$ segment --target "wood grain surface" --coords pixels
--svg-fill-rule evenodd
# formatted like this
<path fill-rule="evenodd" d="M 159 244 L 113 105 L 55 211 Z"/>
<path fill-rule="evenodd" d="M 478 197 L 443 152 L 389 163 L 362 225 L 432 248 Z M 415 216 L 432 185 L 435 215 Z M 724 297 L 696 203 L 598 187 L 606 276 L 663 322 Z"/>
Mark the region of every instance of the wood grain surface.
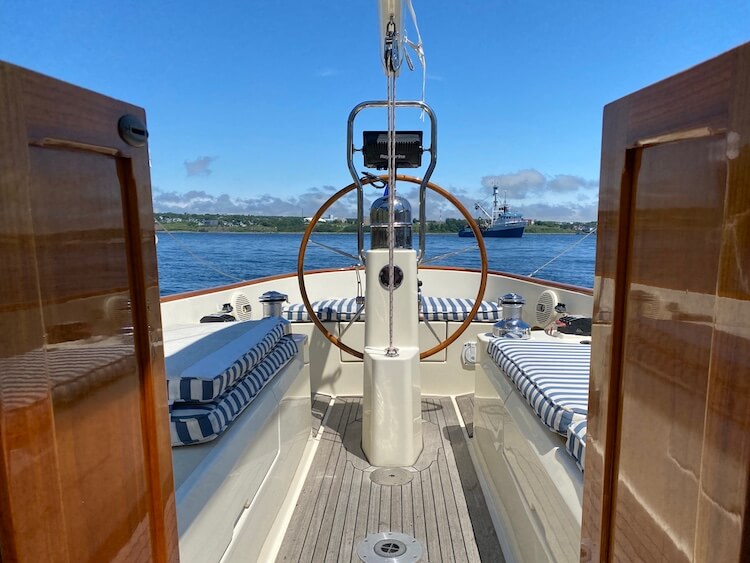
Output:
<path fill-rule="evenodd" d="M 750 250 L 750 45 L 746 45 L 605 107 L 598 240 L 594 301 L 594 323 L 582 533 L 581 560 L 745 561 L 750 559 L 748 540 L 748 484 L 750 465 Z"/>
<path fill-rule="evenodd" d="M 0 552 L 4 561 L 177 561 L 178 555 L 167 407 L 164 380 L 160 312 L 147 148 L 130 147 L 119 137 L 117 123 L 122 114 L 134 114 L 145 122 L 143 110 L 0 62 L 0 272 L 4 289 L 0 293 L 0 469 Z"/>

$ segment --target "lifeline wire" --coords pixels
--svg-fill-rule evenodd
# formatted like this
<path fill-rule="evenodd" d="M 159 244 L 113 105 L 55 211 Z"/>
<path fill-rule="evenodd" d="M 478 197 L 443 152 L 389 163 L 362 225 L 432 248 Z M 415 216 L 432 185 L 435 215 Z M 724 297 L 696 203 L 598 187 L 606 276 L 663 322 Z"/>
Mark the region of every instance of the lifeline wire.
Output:
<path fill-rule="evenodd" d="M 174 234 L 165 228 L 165 226 L 156 219 L 154 219 L 156 223 L 162 227 L 163 231 L 169 235 L 174 240 L 177 245 L 191 256 L 197 261 L 202 263 L 215 272 L 231 280 L 240 282 L 247 281 L 227 273 L 215 267 L 211 263 L 197 255 L 186 246 L 181 243 Z"/>
<path fill-rule="evenodd" d="M 587 237 L 596 232 L 596 228 L 595 228 L 580 239 L 565 249 L 557 255 L 547 262 L 538 268 L 528 275 L 528 277 L 532 277 L 541 270 L 553 262 L 576 246 L 585 240 Z"/>

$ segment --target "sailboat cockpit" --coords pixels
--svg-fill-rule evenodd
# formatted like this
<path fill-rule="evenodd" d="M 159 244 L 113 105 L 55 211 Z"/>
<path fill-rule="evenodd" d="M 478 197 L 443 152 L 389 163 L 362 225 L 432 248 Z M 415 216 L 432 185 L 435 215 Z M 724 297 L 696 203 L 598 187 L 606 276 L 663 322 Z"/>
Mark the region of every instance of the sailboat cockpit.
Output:
<path fill-rule="evenodd" d="M 747 561 L 750 557 L 750 386 L 750 43 L 605 106 L 594 290 L 490 270 L 481 229 L 457 196 L 436 183 L 439 107 L 395 97 L 398 75 L 425 52 L 404 33 L 412 2 L 379 1 L 379 28 L 386 97 L 356 104 L 347 120 L 346 153 L 351 180 L 316 211 L 301 239 L 296 272 L 163 297 L 159 290 L 145 110 L 13 65 L 0 62 L 0 340 L 0 561 L 179 561 L 188 562 L 281 561 L 445 562 L 452 561 Z M 446 198 L 464 216 L 481 258 L 478 270 L 427 265 L 427 193 Z M 305 264 L 316 225 L 337 199 L 351 192 L 357 199 L 357 247 L 346 253 L 353 266 L 312 271 Z M 386 111 L 387 123 L 355 140 L 357 117 L 373 108 Z M 398 130 L 398 114 L 423 111 L 426 131 Z M 406 200 L 407 186 L 416 188 L 416 201 Z"/>

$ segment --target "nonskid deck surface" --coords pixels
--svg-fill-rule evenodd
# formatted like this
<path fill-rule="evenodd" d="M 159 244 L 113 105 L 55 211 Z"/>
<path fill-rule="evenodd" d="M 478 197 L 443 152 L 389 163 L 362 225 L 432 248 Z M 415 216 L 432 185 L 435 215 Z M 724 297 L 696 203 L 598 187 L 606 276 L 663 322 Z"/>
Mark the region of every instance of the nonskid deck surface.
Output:
<path fill-rule="evenodd" d="M 447 562 L 504 561 L 452 401 L 447 397 L 422 399 L 424 450 L 415 464 L 408 469 L 413 480 L 403 485 L 381 485 L 370 480 L 375 468 L 368 463 L 360 447 L 362 402 L 360 397 L 339 397 L 331 407 L 322 432 L 321 441 L 281 547 L 277 561 L 358 561 L 357 546 L 368 534 L 380 532 L 399 532 L 415 537 L 424 549 L 423 562 Z"/>

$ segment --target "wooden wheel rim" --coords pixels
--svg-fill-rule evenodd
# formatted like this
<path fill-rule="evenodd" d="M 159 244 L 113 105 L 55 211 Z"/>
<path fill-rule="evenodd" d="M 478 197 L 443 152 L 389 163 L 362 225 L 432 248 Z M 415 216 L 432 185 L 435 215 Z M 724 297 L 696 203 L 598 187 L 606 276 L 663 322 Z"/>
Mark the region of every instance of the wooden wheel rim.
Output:
<path fill-rule="evenodd" d="M 441 351 L 452 343 L 468 328 L 481 306 L 487 282 L 488 265 L 486 251 L 480 229 L 468 211 L 459 200 L 438 185 L 428 182 L 426 186 L 446 199 L 458 209 L 467 221 L 475 236 L 479 249 L 481 264 L 480 283 L 473 307 L 468 316 L 452 334 L 432 348 L 420 353 L 420 360 L 425 359 Z M 314 228 L 320 219 L 333 203 L 356 188 L 356 183 L 351 183 L 334 194 L 320 207 L 311 220 L 303 235 L 298 255 L 297 268 L 297 276 L 302 300 L 308 315 L 315 325 L 328 340 L 342 350 L 360 359 L 364 358 L 363 352 L 354 349 L 344 343 L 326 328 L 313 309 L 307 293 L 304 278 L 304 259 L 308 242 Z M 421 185 L 421 180 L 415 177 L 399 174 L 397 180 Z M 367 178 L 361 181 L 362 186 L 368 185 L 375 181 L 388 179 L 384 176 Z"/>

